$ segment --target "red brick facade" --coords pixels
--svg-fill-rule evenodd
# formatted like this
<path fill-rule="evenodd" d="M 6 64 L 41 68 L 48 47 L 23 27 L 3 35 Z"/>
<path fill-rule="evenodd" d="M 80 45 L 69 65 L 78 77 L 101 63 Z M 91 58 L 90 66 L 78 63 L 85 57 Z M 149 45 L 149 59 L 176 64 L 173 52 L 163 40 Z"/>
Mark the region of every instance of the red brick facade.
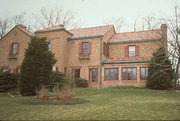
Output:
<path fill-rule="evenodd" d="M 80 77 L 89 80 L 90 87 L 103 87 L 120 85 L 125 86 L 144 86 L 146 81 L 144 76 L 147 74 L 145 67 L 148 67 L 148 63 L 152 56 L 153 52 L 163 44 L 167 49 L 166 38 L 167 40 L 167 29 L 166 25 L 162 25 L 160 29 L 134 32 L 118 33 L 115 32 L 113 25 L 95 27 L 78 29 L 71 30 L 67 30 L 61 25 L 56 26 L 39 30 L 34 33 L 27 31 L 25 27 L 21 25 L 17 25 L 3 38 L 0 41 L 0 62 L 1 72 L 7 66 L 10 72 L 15 72 L 20 66 L 24 57 L 24 49 L 27 48 L 29 42 L 32 36 L 43 37 L 47 37 L 47 40 L 51 42 L 51 50 L 55 55 L 57 62 L 54 66 L 54 70 L 58 70 L 66 74 L 66 78 L 71 79 L 76 77 Z M 17 55 L 9 55 L 12 51 L 13 48 L 16 53 L 17 50 Z M 16 47 L 12 48 L 12 43 L 18 43 Z"/>

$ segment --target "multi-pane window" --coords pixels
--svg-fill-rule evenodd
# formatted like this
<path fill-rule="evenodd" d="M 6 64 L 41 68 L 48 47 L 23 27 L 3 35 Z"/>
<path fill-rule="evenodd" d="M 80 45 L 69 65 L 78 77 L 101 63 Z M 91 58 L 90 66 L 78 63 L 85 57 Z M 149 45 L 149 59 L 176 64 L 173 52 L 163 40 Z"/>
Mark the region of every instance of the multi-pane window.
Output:
<path fill-rule="evenodd" d="M 106 68 L 105 71 L 105 80 L 118 80 L 119 72 L 118 68 Z"/>
<path fill-rule="evenodd" d="M 129 46 L 128 48 L 128 52 L 129 56 L 135 56 L 136 52 L 135 54 L 136 48 L 136 46 Z"/>
<path fill-rule="evenodd" d="M 8 68 L 4 68 L 3 67 L 2 72 L 9 72 L 9 69 Z"/>
<path fill-rule="evenodd" d="M 137 78 L 137 73 L 136 75 L 137 71 L 136 68 L 122 68 L 122 80 L 136 80 Z"/>
<path fill-rule="evenodd" d="M 21 68 L 17 68 L 17 73 L 20 74 L 21 72 Z"/>
<path fill-rule="evenodd" d="M 84 55 L 88 55 L 89 53 L 90 47 L 88 42 L 84 42 L 83 44 L 82 42 L 82 54 Z"/>
<path fill-rule="evenodd" d="M 18 51 L 18 44 L 16 43 L 12 43 L 12 47 L 11 52 L 12 55 L 16 55 Z"/>
<path fill-rule="evenodd" d="M 52 48 L 52 46 L 50 42 L 48 45 L 48 49 L 51 50 Z"/>
<path fill-rule="evenodd" d="M 89 81 L 97 81 L 98 79 L 98 69 L 96 68 L 91 68 L 93 69 L 89 69 Z"/>
<path fill-rule="evenodd" d="M 140 70 L 140 79 L 142 80 L 146 80 L 147 78 L 148 72 L 148 68 L 146 67 L 141 67 Z"/>

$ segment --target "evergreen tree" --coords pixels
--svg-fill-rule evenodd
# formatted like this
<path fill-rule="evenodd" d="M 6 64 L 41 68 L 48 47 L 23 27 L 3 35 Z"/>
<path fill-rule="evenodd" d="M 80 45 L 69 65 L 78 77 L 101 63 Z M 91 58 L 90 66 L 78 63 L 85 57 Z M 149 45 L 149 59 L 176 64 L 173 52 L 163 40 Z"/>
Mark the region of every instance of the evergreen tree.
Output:
<path fill-rule="evenodd" d="M 28 47 L 25 52 L 25 57 L 22 64 L 21 68 L 20 83 L 20 93 L 23 95 L 34 95 L 36 94 L 36 90 L 38 91 L 42 85 L 46 87 L 51 83 L 50 81 L 50 77 L 52 70 L 52 68 L 56 61 L 51 51 L 49 51 L 48 46 L 49 42 L 46 41 L 46 38 L 39 38 L 35 37 L 33 38 L 32 38 L 30 43 L 29 43 Z"/>
<path fill-rule="evenodd" d="M 172 69 L 172 65 L 170 61 L 166 55 L 165 50 L 162 48 L 161 48 L 157 50 L 158 51 L 154 53 L 152 58 L 150 62 L 148 74 L 147 81 L 148 79 L 147 84 L 146 86 L 151 89 L 158 89 L 163 90 L 168 89 L 173 87 L 173 76 L 174 70 Z"/>

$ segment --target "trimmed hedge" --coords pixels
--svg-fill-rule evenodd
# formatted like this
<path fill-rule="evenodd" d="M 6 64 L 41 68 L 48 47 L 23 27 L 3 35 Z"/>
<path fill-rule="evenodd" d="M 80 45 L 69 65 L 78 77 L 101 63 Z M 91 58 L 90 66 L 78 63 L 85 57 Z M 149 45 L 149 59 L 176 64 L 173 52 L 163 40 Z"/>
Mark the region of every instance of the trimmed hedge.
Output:
<path fill-rule="evenodd" d="M 14 89 L 18 87 L 18 76 L 15 74 L 7 72 L 0 72 L 0 92 L 7 92 Z"/>
<path fill-rule="evenodd" d="M 80 78 L 76 78 L 75 81 L 76 87 L 88 87 L 88 80 L 87 80 Z"/>

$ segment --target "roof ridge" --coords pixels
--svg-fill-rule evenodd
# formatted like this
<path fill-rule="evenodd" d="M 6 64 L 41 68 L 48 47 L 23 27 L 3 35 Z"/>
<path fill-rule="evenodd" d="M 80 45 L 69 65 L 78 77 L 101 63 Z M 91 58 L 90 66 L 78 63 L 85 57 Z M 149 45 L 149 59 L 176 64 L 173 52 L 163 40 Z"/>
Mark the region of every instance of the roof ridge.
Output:
<path fill-rule="evenodd" d="M 17 25 L 14 27 L 16 27 L 21 30 L 25 33 L 29 35 L 29 36 L 33 36 L 34 34 L 34 33 L 28 30 Z M 24 25 L 23 24 L 23 26 L 24 26 Z M 26 27 L 26 26 L 25 25 L 25 27 Z"/>
<path fill-rule="evenodd" d="M 59 29 L 61 28 L 56 28 L 54 27 L 59 27 L 64 28 L 64 25 L 60 24 L 58 25 L 52 26 L 40 29 L 35 31 L 35 32 L 40 31 L 45 31 L 49 29 L 54 29 L 52 30 Z"/>
<path fill-rule="evenodd" d="M 136 31 L 128 32 L 116 33 L 117 34 L 121 34 L 132 33 L 145 32 L 153 31 L 160 30 L 162 29 L 151 29 L 153 30 L 148 30 Z"/>
<path fill-rule="evenodd" d="M 69 31 L 82 29 L 86 29 L 95 28 L 99 28 L 109 26 L 115 26 L 113 25 L 102 25 L 104 26 L 99 26 L 91 27 L 87 27 L 76 29 L 71 29 L 67 31 Z"/>

